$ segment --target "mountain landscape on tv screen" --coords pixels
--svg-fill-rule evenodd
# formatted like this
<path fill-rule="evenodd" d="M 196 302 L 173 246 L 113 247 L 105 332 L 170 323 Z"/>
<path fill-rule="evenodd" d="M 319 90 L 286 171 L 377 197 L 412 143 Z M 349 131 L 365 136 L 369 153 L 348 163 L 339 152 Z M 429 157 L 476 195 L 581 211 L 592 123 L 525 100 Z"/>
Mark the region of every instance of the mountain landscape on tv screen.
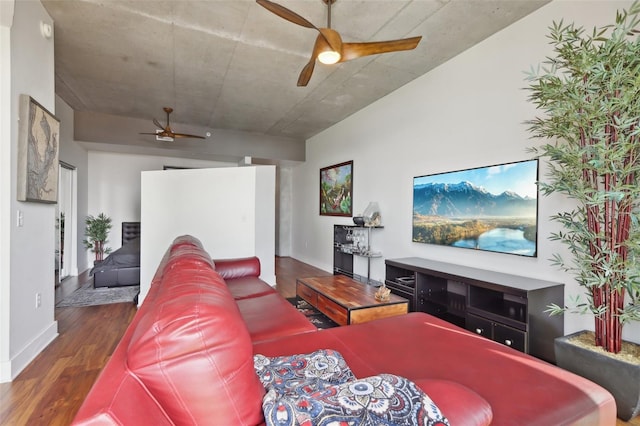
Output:
<path fill-rule="evenodd" d="M 467 181 L 463 181 L 455 184 L 445 183 L 428 183 L 414 185 L 413 236 L 414 242 L 454 246 L 530 256 L 536 256 L 536 229 L 537 199 L 519 195 L 511 190 L 496 194 L 492 194 L 483 188 Z"/>
<path fill-rule="evenodd" d="M 536 199 L 520 196 L 514 192 L 508 191 L 495 195 L 469 182 L 461 182 L 457 184 L 431 183 L 414 186 L 414 212 L 423 215 L 428 215 L 463 218 L 468 217 L 478 218 L 483 217 L 529 217 L 534 218 L 536 215 L 537 203 Z"/>

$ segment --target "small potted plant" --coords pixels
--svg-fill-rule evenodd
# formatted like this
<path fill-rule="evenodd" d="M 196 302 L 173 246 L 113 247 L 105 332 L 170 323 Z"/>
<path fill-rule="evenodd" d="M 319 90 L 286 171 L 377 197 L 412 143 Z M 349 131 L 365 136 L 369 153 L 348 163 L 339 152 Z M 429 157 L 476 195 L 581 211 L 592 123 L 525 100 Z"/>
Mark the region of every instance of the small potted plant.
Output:
<path fill-rule="evenodd" d="M 86 248 L 95 253 L 95 263 L 101 262 L 104 258 L 104 254 L 110 253 L 111 249 L 105 246 L 108 240 L 108 235 L 112 226 L 111 219 L 103 213 L 96 216 L 90 215 L 85 219 L 85 239 L 83 242 Z"/>
<path fill-rule="evenodd" d="M 562 230 L 551 234 L 550 239 L 564 243 L 572 257 L 570 261 L 557 254 L 553 255 L 552 263 L 573 274 L 585 293 L 584 297 L 572 297 L 571 306 L 550 306 L 550 314 L 559 314 L 567 311 L 592 314 L 595 320 L 592 342 L 595 350 L 585 351 L 568 341 L 569 336 L 556 340 L 556 358 L 558 365 L 593 380 L 609 390 L 616 399 L 619 417 L 628 420 L 639 413 L 640 359 L 632 354 L 620 364 L 603 366 L 599 363 L 620 361 L 605 354 L 623 352 L 622 329 L 624 324 L 640 319 L 640 43 L 638 27 L 640 23 L 640 3 L 636 0 L 628 11 L 617 12 L 615 24 L 587 32 L 573 24 L 553 23 L 549 37 L 555 55 L 547 58 L 541 70 L 533 70 L 529 76 L 530 99 L 544 115 L 528 122 L 533 136 L 550 141 L 531 149 L 538 156 L 548 159 L 548 181 L 538 183 L 543 194 L 561 193 L 576 203 L 572 211 L 556 213 L 552 219 L 562 224 Z M 621 381 L 631 379 L 627 385 Z"/>

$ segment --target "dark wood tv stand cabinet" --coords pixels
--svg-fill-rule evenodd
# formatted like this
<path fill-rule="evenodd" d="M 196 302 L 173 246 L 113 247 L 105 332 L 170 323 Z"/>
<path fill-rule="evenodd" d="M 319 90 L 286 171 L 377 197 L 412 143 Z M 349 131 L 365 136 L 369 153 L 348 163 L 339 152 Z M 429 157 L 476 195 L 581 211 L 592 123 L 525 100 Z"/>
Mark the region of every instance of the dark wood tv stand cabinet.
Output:
<path fill-rule="evenodd" d="M 386 259 L 386 271 L 385 284 L 395 294 L 409 299 L 409 310 L 425 312 L 521 351 L 554 363 L 554 338 L 564 335 L 564 321 L 562 316 L 552 316 L 544 312 L 550 303 L 564 306 L 564 284 L 420 258 Z"/>

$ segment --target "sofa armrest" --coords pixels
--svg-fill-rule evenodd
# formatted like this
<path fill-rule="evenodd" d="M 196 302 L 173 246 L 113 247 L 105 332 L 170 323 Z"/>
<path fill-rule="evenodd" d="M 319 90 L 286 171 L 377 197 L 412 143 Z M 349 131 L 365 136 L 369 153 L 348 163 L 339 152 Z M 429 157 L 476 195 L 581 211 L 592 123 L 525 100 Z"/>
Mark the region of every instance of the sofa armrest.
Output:
<path fill-rule="evenodd" d="M 214 259 L 215 269 L 225 280 L 244 277 L 259 277 L 261 272 L 260 259 L 254 256 L 252 257 L 225 259 Z"/>

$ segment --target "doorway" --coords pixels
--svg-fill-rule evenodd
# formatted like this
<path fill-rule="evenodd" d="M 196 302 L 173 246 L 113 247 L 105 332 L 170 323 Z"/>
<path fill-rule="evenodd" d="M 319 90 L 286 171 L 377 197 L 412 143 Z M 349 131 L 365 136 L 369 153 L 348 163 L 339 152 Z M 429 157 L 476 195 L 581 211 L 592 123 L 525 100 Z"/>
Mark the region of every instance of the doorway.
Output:
<path fill-rule="evenodd" d="M 59 181 L 56 226 L 56 244 L 55 267 L 57 276 L 56 285 L 69 276 L 78 274 L 77 269 L 77 209 L 76 205 L 77 201 L 77 171 L 75 167 L 64 162 L 60 162 L 59 173 Z"/>

